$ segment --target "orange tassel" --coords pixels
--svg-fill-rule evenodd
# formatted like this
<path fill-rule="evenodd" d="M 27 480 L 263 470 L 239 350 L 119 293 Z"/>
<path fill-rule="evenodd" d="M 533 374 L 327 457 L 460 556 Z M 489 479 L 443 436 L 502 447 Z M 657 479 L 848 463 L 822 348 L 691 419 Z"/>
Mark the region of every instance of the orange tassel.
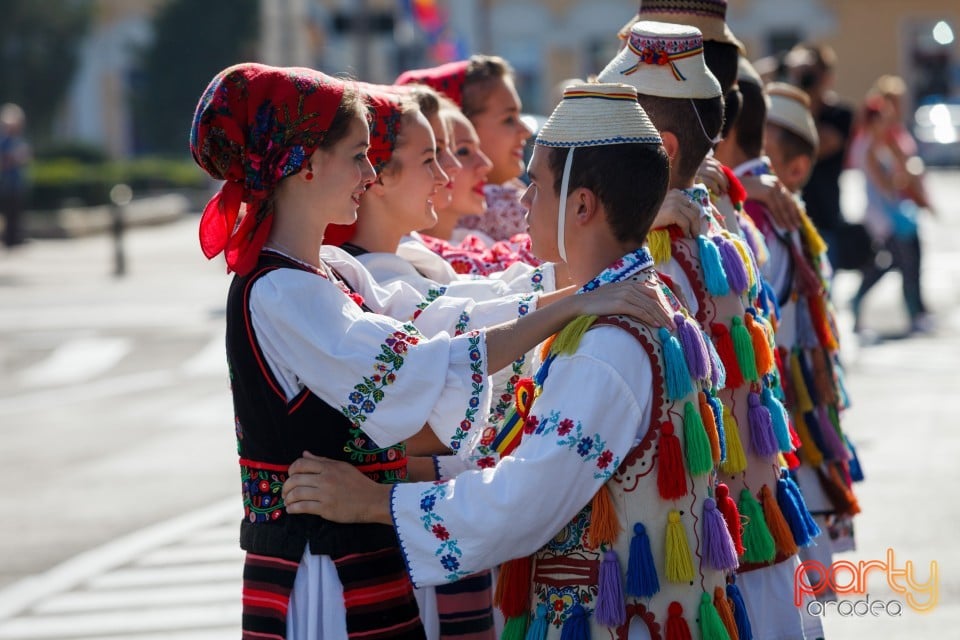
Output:
<path fill-rule="evenodd" d="M 532 582 L 532 561 L 530 556 L 514 559 L 501 564 L 494 596 L 494 603 L 501 611 L 506 619 L 528 614 L 530 609 L 530 598 Z"/>
<path fill-rule="evenodd" d="M 774 363 L 774 357 L 770 347 L 768 337 L 763 325 L 754 318 L 752 314 L 748 313 L 744 317 L 746 326 L 750 335 L 753 346 L 757 370 L 762 376 L 768 373 L 773 369 Z"/>
<path fill-rule="evenodd" d="M 835 351 L 839 348 L 829 321 L 824 295 L 812 295 L 807 297 L 808 308 L 813 325 L 818 337 L 820 344 L 829 351 Z"/>
<path fill-rule="evenodd" d="M 716 423 L 714 414 L 704 392 L 702 390 L 698 393 L 701 418 L 710 443 L 712 459 L 715 466 L 719 464 L 721 459 L 721 450 L 718 429 Z"/>
<path fill-rule="evenodd" d="M 622 530 L 609 490 L 605 483 L 593 497 L 591 505 L 591 512 L 587 543 L 589 548 L 596 549 L 603 545 L 613 545 Z"/>
<path fill-rule="evenodd" d="M 761 489 L 760 500 L 769 531 L 773 537 L 778 553 L 788 557 L 795 555 L 798 549 L 788 524 L 769 486 L 765 483 Z"/>
<path fill-rule="evenodd" d="M 549 355 L 552 346 L 554 341 L 557 337 L 557 332 L 545 340 L 542 344 L 540 350 L 540 356 L 541 362 L 546 360 Z"/>
<path fill-rule="evenodd" d="M 810 351 L 811 357 L 811 366 L 813 373 L 815 386 L 821 403 L 829 405 L 835 405 L 838 400 L 836 389 L 834 382 L 833 372 L 825 353 L 822 348 L 815 348 Z"/>
<path fill-rule="evenodd" d="M 714 605 L 719 614 L 724 627 L 726 630 L 730 640 L 739 640 L 739 635 L 734 617 L 732 605 L 727 598 L 723 587 L 717 586 L 714 591 Z"/>
<path fill-rule="evenodd" d="M 848 486 L 844 483 L 839 471 L 835 465 L 827 464 L 825 472 L 823 467 L 818 467 L 817 472 L 821 486 L 836 511 L 844 515 L 852 516 L 861 512 L 857 499 Z"/>

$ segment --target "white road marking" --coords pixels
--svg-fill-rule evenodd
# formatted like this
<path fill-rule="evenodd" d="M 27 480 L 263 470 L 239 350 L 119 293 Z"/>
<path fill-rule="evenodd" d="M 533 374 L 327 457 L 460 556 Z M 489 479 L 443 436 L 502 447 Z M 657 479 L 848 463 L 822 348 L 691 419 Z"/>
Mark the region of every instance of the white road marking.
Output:
<path fill-rule="evenodd" d="M 60 345 L 45 359 L 24 370 L 19 376 L 23 384 L 33 387 L 61 385 L 81 382 L 99 375 L 112 368 L 131 351 L 132 342 L 129 338 L 106 337 L 73 339 Z"/>

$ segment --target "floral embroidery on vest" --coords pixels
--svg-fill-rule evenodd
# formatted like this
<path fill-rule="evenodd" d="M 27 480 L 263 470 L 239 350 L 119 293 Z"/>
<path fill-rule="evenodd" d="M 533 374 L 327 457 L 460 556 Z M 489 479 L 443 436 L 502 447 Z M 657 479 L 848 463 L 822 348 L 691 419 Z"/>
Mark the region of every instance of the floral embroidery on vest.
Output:
<path fill-rule="evenodd" d="M 245 518 L 250 522 L 266 522 L 272 520 L 277 520 L 282 516 L 284 509 L 284 502 L 281 496 L 282 486 L 287 477 L 285 472 L 275 469 L 259 468 L 246 464 L 241 464 L 241 472 L 244 512 Z"/>

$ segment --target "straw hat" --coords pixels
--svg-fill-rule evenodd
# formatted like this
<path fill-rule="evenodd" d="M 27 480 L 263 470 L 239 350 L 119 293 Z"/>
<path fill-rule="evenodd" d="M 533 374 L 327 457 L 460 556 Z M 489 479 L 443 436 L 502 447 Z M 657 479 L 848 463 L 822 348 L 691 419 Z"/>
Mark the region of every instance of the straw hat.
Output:
<path fill-rule="evenodd" d="M 705 41 L 712 41 L 735 45 L 742 54 L 746 53 L 744 45 L 734 35 L 726 23 L 727 0 L 642 0 L 637 15 L 622 28 L 618 34 L 621 39 L 627 38 L 633 25 L 640 21 L 655 21 L 693 26 L 700 30 Z"/>
<path fill-rule="evenodd" d="M 785 83 L 776 82 L 766 85 L 766 91 L 770 100 L 767 118 L 768 122 L 782 127 L 796 134 L 814 146 L 818 146 L 819 139 L 815 123 L 810 111 L 810 100 L 808 94 L 800 89 Z"/>
<path fill-rule="evenodd" d="M 662 144 L 659 133 L 637 101 L 637 91 L 633 86 L 622 84 L 589 84 L 581 83 L 568 86 L 564 91 L 563 98 L 540 130 L 536 140 L 537 145 L 556 147 L 583 147 L 630 143 Z"/>
<path fill-rule="evenodd" d="M 597 77 L 600 82 L 624 82 L 634 86 L 641 95 L 675 98 L 705 99 L 719 97 L 721 90 L 719 83 L 707 68 L 703 55 L 703 39 L 700 31 L 694 27 L 660 22 L 641 21 L 632 26 L 627 44 Z"/>

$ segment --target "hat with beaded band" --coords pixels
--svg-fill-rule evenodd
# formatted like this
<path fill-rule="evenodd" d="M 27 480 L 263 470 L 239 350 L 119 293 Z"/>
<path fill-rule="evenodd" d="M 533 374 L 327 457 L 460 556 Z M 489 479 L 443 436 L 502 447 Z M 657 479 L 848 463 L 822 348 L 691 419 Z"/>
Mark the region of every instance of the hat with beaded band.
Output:
<path fill-rule="evenodd" d="M 694 27 L 658 22 L 642 21 L 633 25 L 625 48 L 621 50 L 598 76 L 599 82 L 620 82 L 632 85 L 639 94 L 670 98 L 708 99 L 721 96 L 721 89 L 719 83 L 706 66 L 703 54 L 703 38 L 699 30 Z"/>
<path fill-rule="evenodd" d="M 770 101 L 767 116 L 768 123 L 774 124 L 794 133 L 815 147 L 819 145 L 819 136 L 810 109 L 810 100 L 808 94 L 796 87 L 784 83 L 776 82 L 766 85 L 766 91 Z"/>
<path fill-rule="evenodd" d="M 742 54 L 747 53 L 744 45 L 732 32 L 726 22 L 727 0 L 641 0 L 638 12 L 617 34 L 623 41 L 627 38 L 633 25 L 640 21 L 656 21 L 693 26 L 700 30 L 705 41 L 713 41 L 736 46 Z"/>
<path fill-rule="evenodd" d="M 559 202 L 558 227 L 558 248 L 561 258 L 566 262 L 565 239 L 565 217 L 570 175 L 575 148 L 637 143 L 658 145 L 662 144 L 661 136 L 637 101 L 637 90 L 632 86 L 623 84 L 608 83 L 604 84 L 575 84 L 565 88 L 563 98 L 540 130 L 536 140 L 536 145 L 569 149 L 562 174 Z"/>

